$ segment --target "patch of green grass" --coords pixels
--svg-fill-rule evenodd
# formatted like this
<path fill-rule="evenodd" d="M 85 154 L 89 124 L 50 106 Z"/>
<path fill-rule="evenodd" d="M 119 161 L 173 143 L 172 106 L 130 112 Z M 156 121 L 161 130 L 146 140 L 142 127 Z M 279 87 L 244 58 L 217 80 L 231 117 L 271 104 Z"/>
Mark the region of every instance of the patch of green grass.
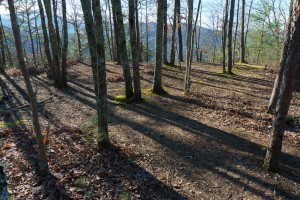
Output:
<path fill-rule="evenodd" d="M 90 183 L 90 180 L 86 177 L 79 177 L 81 178 L 76 178 L 73 182 L 74 185 L 81 188 L 87 187 Z"/>
<path fill-rule="evenodd" d="M 220 74 L 220 72 L 216 72 L 215 75 L 222 78 L 232 78 L 232 77 L 237 75 L 233 73 L 231 74 L 221 72 Z"/>
<path fill-rule="evenodd" d="M 243 128 L 237 128 L 236 131 L 237 134 L 243 134 L 245 131 L 245 129 Z"/>
<path fill-rule="evenodd" d="M 235 63 L 237 67 L 243 67 L 257 69 L 264 69 L 265 67 L 266 66 L 252 64 L 240 63 Z"/>
<path fill-rule="evenodd" d="M 132 198 L 131 199 L 132 193 L 129 191 L 123 191 L 125 192 L 121 192 L 118 196 L 118 199 L 121 200 L 131 200 Z"/>
<path fill-rule="evenodd" d="M 196 83 L 201 84 L 205 84 L 205 81 L 202 79 L 196 79 Z"/>
<path fill-rule="evenodd" d="M 127 98 L 123 95 L 119 95 L 114 98 L 114 103 L 117 104 L 126 104 L 128 102 Z"/>
<path fill-rule="evenodd" d="M 98 121 L 97 117 L 91 117 L 93 118 L 89 118 L 91 119 L 83 125 L 82 126 L 81 128 L 83 133 L 84 137 L 89 144 L 90 145 L 92 145 L 94 141 L 94 135 L 97 131 L 97 122 L 98 124 L 97 119 Z"/>
<path fill-rule="evenodd" d="M 14 122 L 8 122 L 0 121 L 0 128 L 10 127 L 14 127 L 18 125 L 24 125 L 28 124 L 28 120 L 22 119 L 23 120 L 19 120 Z"/>
<path fill-rule="evenodd" d="M 153 94 L 151 89 L 142 89 L 141 91 L 143 95 L 149 95 L 147 96 L 155 95 Z"/>

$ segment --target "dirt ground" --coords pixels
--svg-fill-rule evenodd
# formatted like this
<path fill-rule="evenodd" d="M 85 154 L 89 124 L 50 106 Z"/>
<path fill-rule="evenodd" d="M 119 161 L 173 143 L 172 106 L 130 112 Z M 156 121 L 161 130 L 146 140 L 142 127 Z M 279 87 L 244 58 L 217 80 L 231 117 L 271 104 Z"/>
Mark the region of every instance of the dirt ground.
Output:
<path fill-rule="evenodd" d="M 285 134 L 282 158 L 282 170 L 278 173 L 269 173 L 261 168 L 267 145 L 272 124 L 272 116 L 265 113 L 276 71 L 258 66 L 238 65 L 234 70 L 235 75 L 231 76 L 222 74 L 220 65 L 208 64 L 193 64 L 191 94 L 186 97 L 183 93 L 183 85 L 184 71 L 176 67 L 163 66 L 163 85 L 168 94 L 161 96 L 155 95 L 150 92 L 153 74 L 153 65 L 141 65 L 142 86 L 144 102 L 135 104 L 124 104 L 116 101 L 116 97 L 124 94 L 122 68 L 112 63 L 107 64 L 109 103 L 109 128 L 112 145 L 109 149 L 98 149 L 93 129 L 96 113 L 91 68 L 83 64 L 77 64 L 69 67 L 68 87 L 60 91 L 51 86 L 43 73 L 31 76 L 39 104 L 39 110 L 52 176 L 46 179 L 38 176 L 37 157 L 28 104 L 28 97 L 24 89 L 24 83 L 16 70 L 8 71 L 9 76 L 1 76 L 0 85 L 6 96 L 0 104 L 0 157 L 8 176 L 9 189 L 12 199 L 225 199 L 300 199 L 300 136 L 298 127 L 289 127 Z M 295 94 L 289 115 L 297 115 L 300 110 L 299 94 Z"/>

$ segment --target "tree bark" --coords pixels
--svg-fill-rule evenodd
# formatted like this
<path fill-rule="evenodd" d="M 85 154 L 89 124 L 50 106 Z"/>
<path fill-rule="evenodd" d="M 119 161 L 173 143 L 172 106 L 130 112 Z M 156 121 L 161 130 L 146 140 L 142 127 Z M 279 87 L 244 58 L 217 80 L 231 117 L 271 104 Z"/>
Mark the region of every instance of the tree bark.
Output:
<path fill-rule="evenodd" d="M 156 37 L 156 61 L 154 73 L 154 78 L 153 83 L 152 92 L 156 94 L 161 94 L 165 93 L 165 92 L 162 86 L 162 74 L 163 54 L 163 38 L 164 18 L 164 4 L 166 0 L 157 0 L 157 18 Z"/>
<path fill-rule="evenodd" d="M 183 43 L 182 34 L 181 19 L 181 15 L 180 0 L 178 5 L 177 3 L 177 7 L 178 6 L 176 10 L 177 10 L 177 17 L 178 33 L 178 40 L 179 46 L 178 44 L 179 48 L 178 46 L 179 50 L 178 49 L 179 53 L 179 62 L 184 62 L 183 55 Z"/>
<path fill-rule="evenodd" d="M 49 31 L 51 44 L 53 60 L 52 65 L 53 63 L 54 69 L 54 74 L 55 86 L 59 88 L 63 87 L 61 75 L 60 64 L 59 53 L 60 55 L 58 39 L 55 31 L 54 26 L 52 22 L 53 16 L 52 18 L 52 13 L 51 4 L 50 0 L 44 0 L 44 4 L 47 16 L 48 22 Z"/>
<path fill-rule="evenodd" d="M 100 2 L 99 0 L 92 0 L 92 8 L 94 15 L 96 39 L 98 59 L 97 66 L 97 82 L 99 86 L 98 87 L 98 104 L 97 108 L 98 112 L 98 146 L 101 147 L 105 147 L 109 146 L 110 142 L 109 143 L 108 124 L 108 111 L 107 92 L 106 71 L 105 56 L 104 35 L 103 28 L 101 11 Z"/>
<path fill-rule="evenodd" d="M 222 63 L 223 69 L 223 73 L 226 73 L 226 50 L 227 34 L 227 30 L 228 16 L 229 4 L 229 0 L 226 0 L 225 10 L 223 26 L 223 30 L 222 45 L 222 52 L 223 58 Z"/>
<path fill-rule="evenodd" d="M 118 35 L 119 41 L 118 45 L 120 48 L 120 55 L 121 61 L 123 68 L 123 74 L 125 82 L 125 93 L 126 99 L 129 99 L 134 96 L 133 95 L 132 81 L 131 76 L 129 64 L 128 57 L 126 42 L 125 30 L 123 21 L 123 17 L 120 0 L 114 0 L 112 4 L 116 13 L 117 21 Z"/>
<path fill-rule="evenodd" d="M 54 70 L 52 56 L 51 56 L 49 40 L 48 32 L 47 30 L 45 17 L 44 10 L 41 0 L 37 0 L 40 14 L 42 28 L 43 32 L 44 42 L 44 47 L 48 63 L 49 70 L 48 73 L 49 78 L 52 79 L 54 78 Z"/>
<path fill-rule="evenodd" d="M 246 51 L 245 48 L 245 0 L 242 0 L 242 10 L 241 25 L 241 61 L 242 63 L 246 63 L 245 56 Z"/>
<path fill-rule="evenodd" d="M 17 21 L 17 17 L 15 11 L 14 1 L 12 0 L 8 0 L 9 9 L 10 13 L 11 23 L 13 31 L 18 60 L 24 79 L 27 91 L 30 99 L 30 103 L 32 114 L 33 125 L 36 136 L 38 148 L 39 162 L 40 169 L 40 173 L 45 176 L 50 173 L 49 172 L 48 165 L 47 161 L 46 148 L 44 143 L 38 116 L 37 104 L 34 92 L 31 83 L 29 75 L 26 66 L 23 54 L 23 51 L 19 26 Z"/>
<path fill-rule="evenodd" d="M 235 0 L 231 0 L 230 15 L 228 29 L 228 64 L 227 62 L 228 68 L 228 73 L 231 74 L 232 74 L 233 62 L 232 44 L 232 36 L 233 28 L 234 12 L 235 4 Z"/>
<path fill-rule="evenodd" d="M 67 85 L 67 64 L 68 46 L 68 28 L 67 15 L 66 4 L 66 0 L 62 0 L 62 5 L 63 23 L 63 39 L 62 56 L 61 66 L 62 72 L 62 85 L 65 86 Z"/>
<path fill-rule="evenodd" d="M 269 147 L 264 161 L 264 166 L 267 170 L 274 171 L 279 171 L 279 164 L 282 146 L 282 142 L 284 134 L 286 123 L 286 118 L 289 108 L 292 96 L 295 80 L 295 75 L 299 64 L 300 48 L 300 0 L 294 0 L 293 7 L 293 12 L 291 22 L 291 32 L 288 45 L 287 52 L 284 56 L 286 56 L 284 66 L 284 70 L 280 92 L 278 97 L 277 108 L 273 125 Z"/>
<path fill-rule="evenodd" d="M 93 0 L 92 5 L 91 6 L 91 1 L 81 0 L 81 4 L 82 8 L 88 40 L 91 61 L 94 83 L 96 98 L 97 109 L 98 121 L 98 147 L 105 147 L 109 146 L 108 123 L 107 117 L 108 113 L 107 100 L 107 94 L 106 71 L 105 59 L 104 44 L 104 38 L 102 20 L 100 5 L 99 0 Z M 92 10 L 92 6 L 93 4 L 93 13 Z M 94 13 L 95 21 L 93 15 Z"/>
<path fill-rule="evenodd" d="M 179 0 L 175 0 L 174 10 L 173 21 L 172 33 L 171 50 L 170 61 L 170 65 L 173 66 L 175 62 L 175 39 L 176 35 L 177 19 L 177 8 L 179 3 L 180 5 L 180 1 Z"/>
<path fill-rule="evenodd" d="M 136 9 L 137 3 L 136 5 L 137 1 L 135 0 L 129 0 L 129 18 L 130 38 L 131 47 L 132 59 L 133 71 L 134 91 L 134 96 L 132 100 L 135 101 L 139 101 L 142 99 L 141 92 L 140 76 L 139 69 L 139 50 L 138 39 L 137 35 L 139 34 L 136 28 L 136 14 L 137 7 Z"/>
<path fill-rule="evenodd" d="M 276 105 L 278 98 L 280 90 L 280 87 L 282 83 L 283 74 L 286 60 L 287 56 L 287 51 L 289 46 L 291 31 L 291 22 L 293 9 L 293 0 L 290 1 L 290 2 L 289 21 L 287 29 L 286 37 L 285 38 L 284 47 L 282 53 L 281 62 L 280 60 L 279 70 L 276 77 L 273 88 L 269 103 L 267 111 L 267 113 L 273 114 L 275 113 Z"/>
<path fill-rule="evenodd" d="M 168 64 L 168 54 L 167 56 L 168 48 L 168 31 L 167 14 L 167 1 L 164 1 L 163 13 L 164 23 L 164 28 L 163 45 L 163 54 L 164 64 Z"/>

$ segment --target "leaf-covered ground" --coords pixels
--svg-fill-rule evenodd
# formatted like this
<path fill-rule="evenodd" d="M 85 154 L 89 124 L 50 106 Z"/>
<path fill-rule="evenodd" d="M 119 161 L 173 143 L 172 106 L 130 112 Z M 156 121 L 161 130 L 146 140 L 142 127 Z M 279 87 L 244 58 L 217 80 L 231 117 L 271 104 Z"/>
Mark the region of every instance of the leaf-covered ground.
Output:
<path fill-rule="evenodd" d="M 10 193 L 13 199 L 300 199 L 300 135 L 297 127 L 289 127 L 285 134 L 282 158 L 282 171 L 278 173 L 265 172 L 261 167 L 272 125 L 272 116 L 265 113 L 275 74 L 274 70 L 248 65 L 237 65 L 232 76 L 221 74 L 221 65 L 205 64 L 194 64 L 192 74 L 192 93 L 187 96 L 182 94 L 184 71 L 176 67 L 164 66 L 163 85 L 168 94 L 161 97 L 150 93 L 153 73 L 153 65 L 142 65 L 141 70 L 144 102 L 135 104 L 124 104 L 122 96 L 123 92 L 122 68 L 111 63 L 107 65 L 109 100 L 109 127 L 112 146 L 108 149 L 97 149 L 95 132 L 95 101 L 90 67 L 81 63 L 69 67 L 69 86 L 63 90 L 58 90 L 51 86 L 43 73 L 33 75 L 32 78 L 37 95 L 41 121 L 43 125 L 43 132 L 49 158 L 49 164 L 52 175 L 46 178 L 38 177 L 36 145 L 30 121 L 30 112 L 22 80 L 17 70 L 11 70 L 7 72 L 9 76 L 1 76 L 0 85 L 3 92 L 8 97 L 0 99 L 0 157 L 7 173 Z M 295 93 L 290 115 L 296 115 L 300 110 L 299 95 Z"/>

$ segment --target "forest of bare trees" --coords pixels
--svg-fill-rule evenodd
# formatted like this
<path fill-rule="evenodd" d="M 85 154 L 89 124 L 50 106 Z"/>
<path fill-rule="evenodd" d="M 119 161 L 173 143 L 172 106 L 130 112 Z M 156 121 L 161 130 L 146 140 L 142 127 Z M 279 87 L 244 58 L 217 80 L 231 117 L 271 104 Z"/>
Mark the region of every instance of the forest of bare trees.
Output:
<path fill-rule="evenodd" d="M 0 199 L 213 199 L 217 198 L 282 199 L 296 199 L 300 194 L 299 109 L 300 71 L 298 67 L 300 55 L 300 0 L 221 0 L 217 1 L 199 0 L 125 0 L 0 0 L 0 179 Z"/>

